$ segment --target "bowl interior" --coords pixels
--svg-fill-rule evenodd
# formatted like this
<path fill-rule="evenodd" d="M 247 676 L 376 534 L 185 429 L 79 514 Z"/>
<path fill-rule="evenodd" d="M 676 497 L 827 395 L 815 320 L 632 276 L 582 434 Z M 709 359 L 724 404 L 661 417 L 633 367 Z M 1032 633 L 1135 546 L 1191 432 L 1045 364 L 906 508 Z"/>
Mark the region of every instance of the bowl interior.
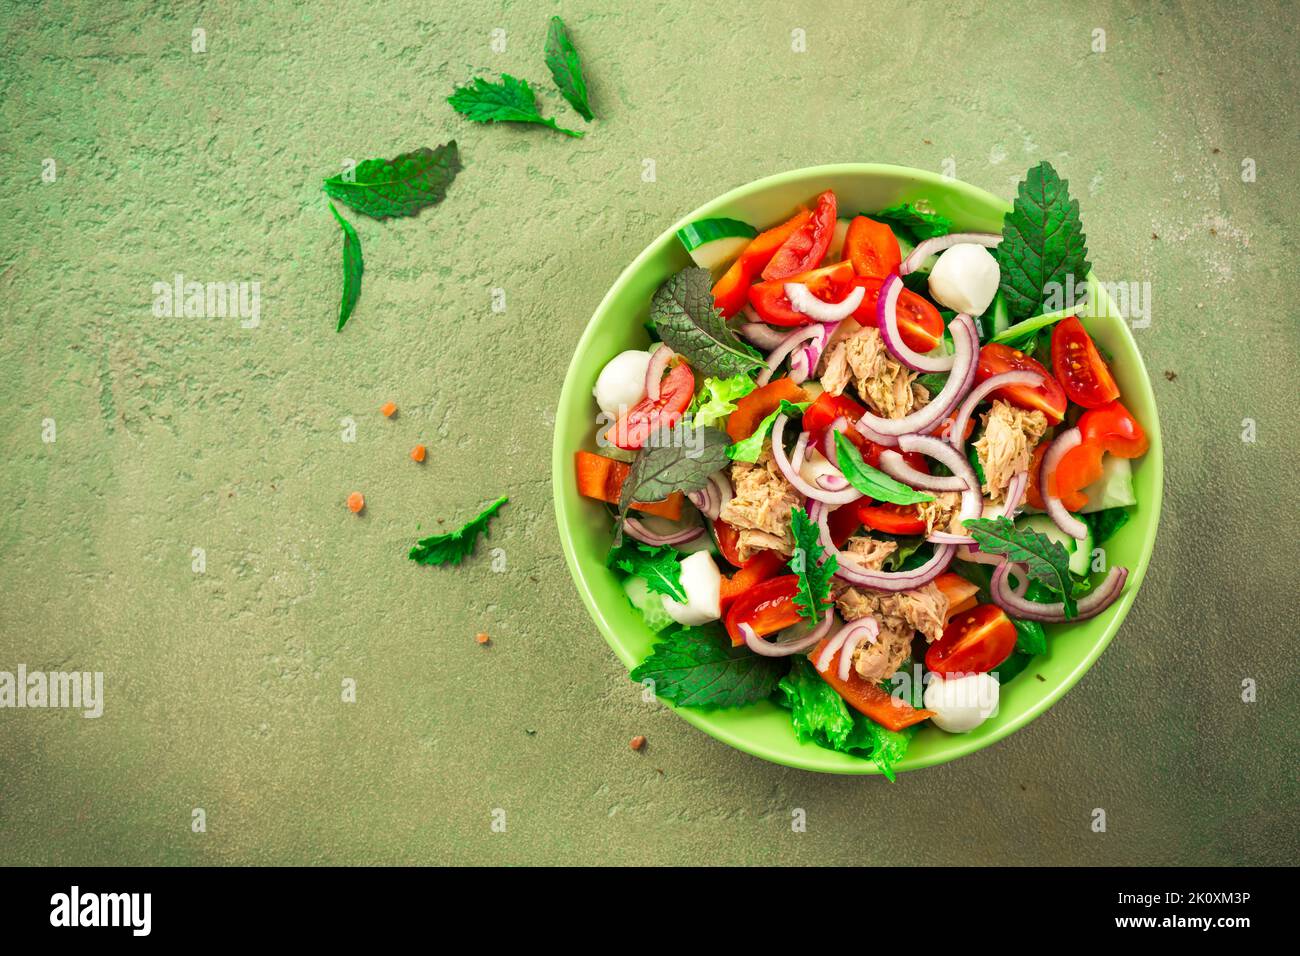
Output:
<path fill-rule="evenodd" d="M 574 581 L 596 624 L 622 663 L 631 669 L 649 653 L 654 638 L 623 594 L 617 577 L 603 565 L 612 534 L 606 507 L 577 494 L 572 455 L 579 448 L 593 450 L 597 409 L 592 398 L 593 383 L 606 361 L 621 350 L 646 347 L 649 340 L 643 326 L 653 293 L 664 280 L 692 262 L 673 234 L 680 225 L 706 216 L 732 216 L 762 228 L 787 218 L 799 203 L 809 204 L 823 189 L 834 189 L 842 212 L 874 211 L 899 202 L 925 199 L 963 231 L 999 231 L 1008 203 L 975 187 L 919 170 L 883 165 L 849 164 L 803 169 L 763 179 L 733 190 L 692 212 L 663 233 L 624 270 L 597 309 L 580 340 L 566 377 L 557 411 L 553 451 L 553 488 L 561 541 Z M 1151 436 L 1151 450 L 1133 469 L 1138 504 L 1131 519 L 1106 545 L 1108 560 L 1131 568 L 1125 593 L 1108 611 L 1089 621 L 1048 627 L 1049 650 L 1002 690 L 999 713 L 970 734 L 950 735 L 928 725 L 917 734 L 898 770 L 911 770 L 945 762 L 988 746 L 1029 722 L 1065 693 L 1094 662 L 1117 631 L 1138 592 L 1153 547 L 1161 504 L 1162 458 L 1159 426 L 1151 385 L 1129 329 L 1112 302 L 1090 276 L 1092 295 L 1103 304 L 1102 314 L 1083 322 L 1099 345 L 1113 357 L 1112 368 L 1126 403 Z M 674 708 L 684 719 L 723 742 L 775 763 L 822 772 L 877 774 L 875 763 L 796 740 L 786 711 L 769 702 L 740 709 L 715 711 Z"/>

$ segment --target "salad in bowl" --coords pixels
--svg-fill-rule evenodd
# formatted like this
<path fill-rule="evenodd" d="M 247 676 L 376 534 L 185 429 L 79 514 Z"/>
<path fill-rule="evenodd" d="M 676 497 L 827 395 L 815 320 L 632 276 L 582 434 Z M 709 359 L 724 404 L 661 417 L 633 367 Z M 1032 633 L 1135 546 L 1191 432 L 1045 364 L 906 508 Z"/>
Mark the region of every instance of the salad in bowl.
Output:
<path fill-rule="evenodd" d="M 1105 545 L 1139 506 L 1132 473 L 1151 447 L 1146 426 L 1127 404 L 1108 359 L 1084 325 L 1098 305 L 1077 205 L 1049 163 L 1031 169 L 999 232 L 964 231 L 924 198 L 878 207 L 849 206 L 833 187 L 819 190 L 766 222 L 711 215 L 684 223 L 675 236 L 693 263 L 662 280 L 646 302 L 643 345 L 604 356 L 591 391 L 596 426 L 582 447 L 570 449 L 576 492 L 605 508 L 608 548 L 604 565 L 654 638 L 630 675 L 676 706 L 710 712 L 777 706 L 800 744 L 838 752 L 893 777 L 916 734 L 971 735 L 997 716 L 1003 694 L 1060 633 L 1105 613 L 1128 594 L 1130 568 L 1109 561 Z"/>

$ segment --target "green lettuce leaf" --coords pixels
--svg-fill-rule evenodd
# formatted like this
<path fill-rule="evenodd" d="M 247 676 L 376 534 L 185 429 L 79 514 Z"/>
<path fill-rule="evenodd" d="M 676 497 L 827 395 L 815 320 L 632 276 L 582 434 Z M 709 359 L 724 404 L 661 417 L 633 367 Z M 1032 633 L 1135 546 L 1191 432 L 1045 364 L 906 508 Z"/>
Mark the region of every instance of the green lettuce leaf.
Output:
<path fill-rule="evenodd" d="M 737 409 L 736 400 L 752 392 L 756 387 L 752 378 L 746 374 L 738 374 L 725 379 L 705 378 L 701 392 L 695 399 L 688 414 L 694 424 L 701 426 L 715 425 Z"/>
<path fill-rule="evenodd" d="M 925 203 L 902 203 L 890 207 L 870 217 L 878 221 L 882 221 L 894 228 L 903 230 L 905 237 L 920 240 L 946 235 L 953 231 L 953 224 L 950 219 L 924 207 Z"/>
<path fill-rule="evenodd" d="M 753 463 L 757 461 L 761 454 L 774 425 L 776 419 L 781 413 L 791 417 L 801 417 L 803 412 L 811 403 L 791 403 L 783 399 L 781 405 L 761 421 L 753 433 L 747 438 L 735 443 L 726 452 L 731 460 Z"/>

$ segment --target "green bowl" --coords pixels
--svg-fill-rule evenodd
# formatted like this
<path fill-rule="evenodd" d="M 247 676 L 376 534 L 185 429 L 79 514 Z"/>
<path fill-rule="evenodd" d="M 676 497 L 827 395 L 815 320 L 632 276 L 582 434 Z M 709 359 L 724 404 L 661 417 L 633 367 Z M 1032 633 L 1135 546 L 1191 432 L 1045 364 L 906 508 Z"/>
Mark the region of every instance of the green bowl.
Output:
<path fill-rule="evenodd" d="M 629 670 L 647 656 L 655 639 L 623 594 L 618 577 L 603 564 L 612 535 L 607 507 L 577 494 L 573 455 L 577 449 L 593 450 L 597 410 L 592 395 L 595 380 L 606 361 L 622 350 L 648 346 L 643 325 L 653 293 L 664 280 L 692 262 L 674 235 L 679 226 L 707 216 L 735 217 L 763 228 L 788 218 L 794 208 L 827 189 L 834 190 L 844 211 L 873 211 L 900 202 L 925 199 L 963 231 L 999 232 L 1008 203 L 978 188 L 925 171 L 888 165 L 844 164 L 808 168 L 768 177 L 725 193 L 669 227 L 622 272 L 587 324 L 568 370 L 557 409 L 552 461 L 554 499 L 562 548 L 579 593 L 610 647 Z M 1084 322 L 1092 336 L 1113 358 L 1112 369 L 1128 407 L 1143 424 L 1150 438 L 1150 452 L 1134 465 L 1134 480 L 1138 503 L 1131 520 L 1107 543 L 1108 560 L 1131 568 L 1124 593 L 1106 612 L 1086 622 L 1049 626 L 1049 649 L 1003 689 L 998 714 L 970 733 L 953 736 L 927 725 L 917 734 L 898 770 L 913 770 L 946 762 L 990 746 L 1038 717 L 1080 679 L 1114 637 L 1138 593 L 1154 546 L 1162 498 L 1162 449 L 1154 395 L 1134 339 L 1116 307 L 1090 275 L 1090 289 L 1107 314 Z M 674 706 L 679 716 L 722 742 L 769 761 L 806 770 L 850 774 L 879 774 L 874 762 L 797 741 L 787 711 L 765 701 L 742 709 L 709 711 Z"/>

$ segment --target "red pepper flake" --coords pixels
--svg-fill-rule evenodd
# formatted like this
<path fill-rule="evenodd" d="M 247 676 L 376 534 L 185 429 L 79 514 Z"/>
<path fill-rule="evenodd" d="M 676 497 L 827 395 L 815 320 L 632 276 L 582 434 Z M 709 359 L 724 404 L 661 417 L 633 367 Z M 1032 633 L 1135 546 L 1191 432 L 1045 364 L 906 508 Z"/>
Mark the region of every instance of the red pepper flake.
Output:
<path fill-rule="evenodd" d="M 365 500 L 363 495 L 359 492 L 352 492 L 347 499 L 347 507 L 352 513 L 357 514 L 361 512 L 365 506 Z"/>
<path fill-rule="evenodd" d="M 643 735 L 635 735 L 630 742 L 630 748 L 634 751 L 640 751 L 644 749 L 646 745 L 646 737 Z"/>
<path fill-rule="evenodd" d="M 410 458 L 417 463 L 422 462 L 425 460 L 427 450 L 425 445 L 418 444 L 410 451 Z"/>
<path fill-rule="evenodd" d="M 381 406 L 381 412 L 385 417 L 392 418 L 397 411 L 397 406 L 394 402 L 390 401 Z"/>
<path fill-rule="evenodd" d="M 490 643 L 490 636 L 485 632 L 479 632 L 476 636 L 476 642 L 481 645 L 486 645 Z"/>

